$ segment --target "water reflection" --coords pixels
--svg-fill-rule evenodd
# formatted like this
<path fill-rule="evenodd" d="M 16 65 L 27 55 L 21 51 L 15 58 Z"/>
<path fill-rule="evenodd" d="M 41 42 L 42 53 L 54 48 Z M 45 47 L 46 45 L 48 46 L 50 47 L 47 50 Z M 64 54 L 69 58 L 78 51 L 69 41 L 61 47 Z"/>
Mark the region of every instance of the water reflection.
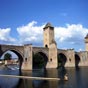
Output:
<path fill-rule="evenodd" d="M 0 77 L 0 88 L 15 88 L 19 81 L 19 78 L 12 78 L 4 77 Z M 19 70 L 15 69 L 17 70 L 12 70 L 6 67 L 2 67 L 4 68 L 0 69 L 0 74 L 13 75 L 19 75 L 20 71 L 19 73 Z"/>
<path fill-rule="evenodd" d="M 75 73 L 76 77 L 75 75 L 76 81 L 76 85 L 77 87 L 75 88 L 79 87 L 77 88 L 87 88 L 88 84 L 87 86 L 88 80 L 88 75 L 87 77 L 88 73 L 88 69 L 87 71 L 88 68 L 86 68 L 86 72 L 84 69 L 79 68 L 75 70 L 77 71 Z M 81 84 L 81 85 L 80 86 L 80 84 Z"/>
<path fill-rule="evenodd" d="M 47 73 L 48 72 L 44 69 L 39 69 L 41 70 L 37 69 L 39 70 L 33 70 L 32 75 L 34 77 L 46 77 Z M 32 83 L 33 83 L 33 87 L 36 88 L 40 88 L 45 85 L 45 83 L 48 81 L 44 80 L 33 80 Z"/>
<path fill-rule="evenodd" d="M 26 74 L 28 73 L 26 72 L 22 73 L 28 75 L 26 76 L 31 76 L 31 75 L 34 77 L 42 77 L 55 78 L 59 78 L 57 77 L 61 78 L 62 81 L 59 82 L 63 83 L 61 82 L 64 82 L 63 78 L 64 78 L 65 73 L 66 75 L 66 69 L 64 68 L 62 68 L 58 69 L 49 69 L 45 70 L 47 69 L 33 70 L 32 73 L 30 72 L 32 71 L 28 72 L 29 73 L 32 75 Z M 24 88 L 30 88 L 28 87 L 33 88 L 58 88 L 58 82 L 60 81 L 55 80 L 29 80 L 25 79 L 22 84 L 24 84 Z M 62 74 L 61 75 L 61 73 L 62 73 Z"/>
<path fill-rule="evenodd" d="M 24 79 L 12 78 L 8 78 L 0 77 L 0 88 L 87 88 L 88 84 L 88 75 L 87 77 L 88 73 L 88 67 L 84 67 L 76 69 L 74 68 L 68 68 L 64 69 L 66 68 L 52 69 L 46 69 L 48 70 L 44 69 L 29 71 L 27 71 L 21 72 L 21 75 L 19 70 L 13 70 L 7 69 L 5 68 L 4 70 L 0 69 L 0 74 L 5 74 L 20 75 L 30 76 L 39 77 L 48 77 L 57 78 L 61 78 L 61 80 L 60 81 L 52 80 L 36 80 Z M 64 81 L 63 78 L 64 80 L 64 75 L 67 74 L 68 74 L 68 79 L 69 77 L 68 81 Z"/>
<path fill-rule="evenodd" d="M 60 67 L 58 70 L 58 77 L 62 80 L 64 80 L 64 77 L 67 73 L 67 69 L 66 71 L 65 67 Z"/>

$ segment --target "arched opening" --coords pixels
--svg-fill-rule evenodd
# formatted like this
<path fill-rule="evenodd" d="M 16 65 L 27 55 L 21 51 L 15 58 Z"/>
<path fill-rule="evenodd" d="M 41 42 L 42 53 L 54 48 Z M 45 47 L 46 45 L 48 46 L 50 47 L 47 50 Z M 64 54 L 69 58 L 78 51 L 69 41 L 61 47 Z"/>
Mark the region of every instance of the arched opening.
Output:
<path fill-rule="evenodd" d="M 48 48 L 48 45 L 46 43 L 45 47 Z"/>
<path fill-rule="evenodd" d="M 75 66 L 78 67 L 80 60 L 80 59 L 79 55 L 75 54 Z"/>
<path fill-rule="evenodd" d="M 16 66 L 17 64 L 18 68 L 16 69 L 21 69 L 22 64 L 23 60 L 23 57 L 22 56 L 18 51 L 14 50 L 7 50 L 9 51 L 5 51 L 1 57 L 1 61 L 2 60 L 4 65 Z M 11 59 L 7 58 L 7 60 L 5 60 L 5 56 L 7 53 L 11 55 Z"/>
<path fill-rule="evenodd" d="M 66 56 L 64 54 L 60 53 L 59 55 L 58 53 L 58 67 L 64 67 L 67 60 Z"/>
<path fill-rule="evenodd" d="M 37 52 L 39 53 L 33 54 L 33 69 L 37 69 L 46 68 L 46 66 L 48 59 L 46 55 L 42 52 Z"/>

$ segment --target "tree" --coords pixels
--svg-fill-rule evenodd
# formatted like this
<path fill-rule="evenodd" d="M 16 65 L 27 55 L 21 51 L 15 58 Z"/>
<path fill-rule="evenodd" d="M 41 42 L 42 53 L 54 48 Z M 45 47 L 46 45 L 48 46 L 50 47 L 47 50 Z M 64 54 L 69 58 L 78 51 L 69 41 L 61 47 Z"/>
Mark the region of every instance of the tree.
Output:
<path fill-rule="evenodd" d="M 11 60 L 12 55 L 10 53 L 6 53 L 4 56 L 4 60 Z"/>
<path fill-rule="evenodd" d="M 33 54 L 33 65 L 34 69 L 35 67 L 42 68 L 44 66 L 45 62 L 43 56 L 38 53 L 37 52 L 34 56 Z"/>

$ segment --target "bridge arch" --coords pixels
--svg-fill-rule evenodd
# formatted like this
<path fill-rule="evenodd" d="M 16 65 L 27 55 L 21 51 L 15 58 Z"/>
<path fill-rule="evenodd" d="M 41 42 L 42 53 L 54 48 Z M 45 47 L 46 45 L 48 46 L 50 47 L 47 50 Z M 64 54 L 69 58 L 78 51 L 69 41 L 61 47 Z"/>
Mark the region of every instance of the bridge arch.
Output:
<path fill-rule="evenodd" d="M 48 58 L 48 51 L 44 49 L 45 50 L 40 50 L 42 49 L 33 51 L 34 54 L 41 52 L 44 53 Z"/>
<path fill-rule="evenodd" d="M 81 60 L 79 55 L 77 54 L 75 54 L 75 66 L 78 67 L 79 65 L 80 60 Z"/>
<path fill-rule="evenodd" d="M 1 56 L 5 53 L 5 52 L 10 51 L 14 53 L 18 56 L 19 64 L 20 69 L 21 68 L 23 60 L 23 55 L 19 50 L 15 49 L 8 49 L 4 51 L 3 52 Z"/>
<path fill-rule="evenodd" d="M 35 69 L 46 68 L 47 62 L 48 62 L 48 58 L 47 54 L 41 51 L 37 51 L 35 54 L 33 51 L 33 69 Z"/>
<path fill-rule="evenodd" d="M 57 58 L 58 56 L 58 61 L 57 59 L 58 63 L 58 67 L 65 67 L 65 66 L 67 59 L 66 55 L 62 53 L 58 53 Z"/>

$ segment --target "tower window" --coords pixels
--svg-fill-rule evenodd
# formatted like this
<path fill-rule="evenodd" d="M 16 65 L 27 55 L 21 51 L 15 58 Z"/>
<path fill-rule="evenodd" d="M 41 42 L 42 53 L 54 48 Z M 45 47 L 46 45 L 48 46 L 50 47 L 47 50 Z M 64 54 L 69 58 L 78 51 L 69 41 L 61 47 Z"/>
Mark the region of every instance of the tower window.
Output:
<path fill-rule="evenodd" d="M 45 47 L 48 48 L 48 45 L 46 43 Z"/>
<path fill-rule="evenodd" d="M 69 58 L 70 63 L 71 61 L 71 59 Z"/>
<path fill-rule="evenodd" d="M 27 58 L 25 58 L 25 61 L 27 61 Z"/>
<path fill-rule="evenodd" d="M 51 63 L 52 62 L 52 58 L 50 58 Z"/>

